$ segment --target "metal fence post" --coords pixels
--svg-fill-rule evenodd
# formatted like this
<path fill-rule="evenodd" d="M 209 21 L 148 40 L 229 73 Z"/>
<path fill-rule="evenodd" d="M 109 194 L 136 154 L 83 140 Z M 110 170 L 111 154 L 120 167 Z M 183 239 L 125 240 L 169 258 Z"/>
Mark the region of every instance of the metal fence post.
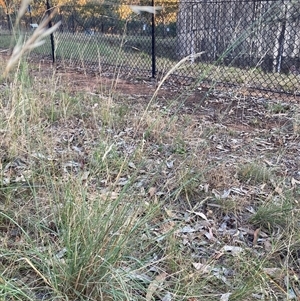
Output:
<path fill-rule="evenodd" d="M 27 9 L 29 13 L 30 17 L 30 24 L 33 24 L 32 16 L 32 12 L 31 5 L 28 5 L 28 9 Z"/>
<path fill-rule="evenodd" d="M 6 13 L 8 28 L 9 32 L 13 31 L 12 30 L 11 17 L 12 16 L 10 16 L 8 8 L 6 8 Z"/>
<path fill-rule="evenodd" d="M 50 38 L 51 44 L 52 58 L 53 64 L 55 61 L 55 51 L 54 38 L 53 33 L 51 33 Z M 50 9 L 51 9 L 50 5 L 49 0 L 46 0 L 46 4 L 48 17 L 52 16 L 51 15 Z M 52 22 L 50 18 L 49 20 L 49 25 L 48 25 L 50 29 L 52 26 Z"/>
<path fill-rule="evenodd" d="M 155 78 L 156 74 L 156 56 L 155 49 L 156 51 L 155 36 L 155 0 L 152 0 L 153 13 L 152 14 L 152 78 Z"/>

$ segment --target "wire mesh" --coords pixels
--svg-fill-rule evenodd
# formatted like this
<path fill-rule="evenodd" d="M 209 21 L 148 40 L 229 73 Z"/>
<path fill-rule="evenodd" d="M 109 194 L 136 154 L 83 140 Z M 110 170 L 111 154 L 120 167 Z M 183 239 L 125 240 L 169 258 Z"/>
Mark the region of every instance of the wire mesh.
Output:
<path fill-rule="evenodd" d="M 163 2 L 162 7 L 155 15 L 155 20 L 153 24 L 152 15 L 146 12 L 135 14 L 127 5 L 110 5 L 106 4 L 77 6 L 60 6 L 53 19 L 53 24 L 61 20 L 61 26 L 55 34 L 55 56 L 57 60 L 63 60 L 75 65 L 102 67 L 106 65 L 113 66 L 122 66 L 137 72 L 144 71 L 151 75 L 153 42 L 152 30 L 155 29 L 155 73 L 164 74 L 182 58 L 189 55 L 189 60 L 173 72 L 179 79 L 188 77 L 214 85 L 219 83 L 245 88 L 249 90 L 260 90 L 300 95 L 300 2 L 288 0 L 224 0 L 188 1 L 182 0 L 178 3 Z M 0 12 L 0 48 L 8 47 L 7 37 L 12 31 L 14 19 L 13 10 L 9 11 L 2 8 Z M 30 24 L 38 24 L 45 15 L 45 7 L 34 5 L 27 12 L 22 20 L 20 28 L 29 35 L 32 29 Z M 34 51 L 39 54 L 51 56 L 50 40 Z M 202 52 L 200 56 L 195 55 Z"/>
<path fill-rule="evenodd" d="M 84 62 L 87 65 L 95 63 L 99 65 L 122 65 L 128 67 L 148 70 L 151 69 L 151 20 L 149 15 L 141 16 L 132 16 L 131 18 L 117 19 L 114 14 L 107 14 L 111 9 L 111 7 L 100 6 L 66 7 L 61 7 L 53 22 L 60 20 L 62 23 L 60 31 L 55 34 L 56 38 L 56 57 L 64 60 L 69 59 L 76 63 L 80 63 Z"/>

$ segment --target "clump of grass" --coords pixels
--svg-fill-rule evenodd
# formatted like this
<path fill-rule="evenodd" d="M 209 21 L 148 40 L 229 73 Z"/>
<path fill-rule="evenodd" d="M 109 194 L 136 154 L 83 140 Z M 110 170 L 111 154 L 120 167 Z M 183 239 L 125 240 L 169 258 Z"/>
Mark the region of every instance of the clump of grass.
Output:
<path fill-rule="evenodd" d="M 271 178 L 271 171 L 265 165 L 255 162 L 251 163 L 247 163 L 240 166 L 237 172 L 237 176 L 240 181 L 248 183 L 257 184 L 261 184 L 269 182 Z"/>
<path fill-rule="evenodd" d="M 172 148 L 172 152 L 176 154 L 182 155 L 186 155 L 188 152 L 188 146 L 184 140 L 184 139 L 180 137 L 176 137 L 173 142 Z"/>
<path fill-rule="evenodd" d="M 285 113 L 289 111 L 291 109 L 290 105 L 289 105 L 285 103 L 269 103 L 267 107 L 269 111 L 273 114 Z"/>
<path fill-rule="evenodd" d="M 289 200 L 283 200 L 279 202 L 275 200 L 267 202 L 263 202 L 258 208 L 255 213 L 250 220 L 254 225 L 269 230 L 269 231 L 274 229 L 277 227 L 286 228 L 289 223 L 290 225 L 291 219 L 293 216 L 292 209 L 293 211 L 293 206 Z"/>
<path fill-rule="evenodd" d="M 58 284 L 58 290 L 68 295 L 81 295 L 91 299 L 97 299 L 101 296 L 119 296 L 116 300 L 126 298 L 130 291 L 130 287 L 128 287 L 124 278 L 124 272 L 127 267 L 125 258 L 135 253 L 135 238 L 138 233 L 143 230 L 145 220 L 137 217 L 144 211 L 140 211 L 137 202 L 136 204 L 132 198 L 131 202 L 125 202 L 125 197 L 114 197 L 108 192 L 106 197 L 96 197 L 90 198 L 85 190 L 80 188 L 80 183 L 69 183 L 63 191 L 65 192 L 59 201 L 61 204 L 59 211 L 57 222 L 58 227 L 63 236 L 61 248 L 65 248 L 65 256 L 60 259 L 52 260 L 53 269 L 55 270 L 53 282 Z M 78 187 L 77 193 L 75 194 L 74 186 Z M 121 262 L 124 262 L 123 267 Z"/>
<path fill-rule="evenodd" d="M 300 112 L 296 112 L 293 117 L 292 119 L 293 125 L 293 133 L 297 135 L 298 134 L 300 133 Z"/>
<path fill-rule="evenodd" d="M 193 203 L 196 201 L 194 200 L 201 192 L 199 187 L 203 176 L 201 172 L 196 172 L 196 171 L 189 168 L 185 169 L 187 170 L 180 170 L 179 169 L 177 182 L 181 184 L 177 187 L 175 194 L 175 199 L 182 197 L 188 202 L 190 207 L 192 207 L 191 203 Z"/>
<path fill-rule="evenodd" d="M 223 198 L 217 197 L 213 200 L 212 205 L 213 207 L 217 207 L 219 209 L 214 209 L 222 214 L 230 214 L 234 213 L 234 214 L 238 215 L 238 214 L 240 211 L 241 213 L 245 206 L 245 202 L 240 201 L 242 200 L 231 198 Z"/>

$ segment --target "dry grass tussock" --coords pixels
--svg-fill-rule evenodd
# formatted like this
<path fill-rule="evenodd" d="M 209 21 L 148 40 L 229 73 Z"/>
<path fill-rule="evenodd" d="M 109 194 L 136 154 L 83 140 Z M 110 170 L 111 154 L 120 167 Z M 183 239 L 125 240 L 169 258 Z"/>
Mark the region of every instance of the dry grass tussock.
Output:
<path fill-rule="evenodd" d="M 298 152 L 299 146 L 299 131 L 295 124 L 299 124 L 299 104 L 295 102 L 283 103 L 279 100 L 248 99 L 216 91 L 207 96 L 186 100 L 184 95 L 165 100 L 154 97 L 147 102 L 111 91 L 106 94 L 78 92 L 66 88 L 63 77 L 51 68 L 41 76 L 39 67 L 20 59 L 15 73 L 1 79 L 0 94 L 0 249 L 0 297 L 4 300 L 172 300 L 286 300 L 299 298 L 299 207 L 300 185 Z M 273 108 L 285 107 L 284 115 Z M 4 64 L 0 64 L 0 73 L 5 72 Z"/>

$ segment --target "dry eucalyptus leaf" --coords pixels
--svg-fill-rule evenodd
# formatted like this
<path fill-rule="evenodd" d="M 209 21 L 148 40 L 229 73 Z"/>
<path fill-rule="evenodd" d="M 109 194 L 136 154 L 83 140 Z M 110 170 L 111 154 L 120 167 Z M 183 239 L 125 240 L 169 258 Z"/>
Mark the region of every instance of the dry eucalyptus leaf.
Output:
<path fill-rule="evenodd" d="M 155 194 L 157 190 L 156 187 L 150 187 L 148 191 L 148 194 L 151 196 L 149 197 L 153 197 Z"/>
<path fill-rule="evenodd" d="M 126 178 L 120 178 L 118 184 L 120 186 L 125 186 L 127 184 L 129 180 Z"/>
<path fill-rule="evenodd" d="M 188 212 L 196 215 L 207 221 L 208 220 L 205 214 L 201 212 L 189 211 L 188 209 Z"/>
<path fill-rule="evenodd" d="M 155 277 L 155 278 L 149 285 L 147 289 L 146 297 L 146 301 L 151 301 L 154 294 L 159 288 L 163 283 L 165 280 L 167 276 L 167 273 L 164 272 Z"/>
<path fill-rule="evenodd" d="M 116 192 L 112 191 L 113 192 L 107 191 L 102 191 L 100 195 L 101 199 L 106 200 L 108 199 L 112 200 L 116 200 L 119 196 L 120 195 Z"/>
<path fill-rule="evenodd" d="M 64 248 L 58 252 L 55 256 L 56 258 L 61 259 L 64 255 L 65 257 L 66 252 L 67 254 L 67 250 L 68 249 Z"/>
<path fill-rule="evenodd" d="M 263 272 L 267 274 L 269 276 L 273 278 L 281 279 L 281 278 L 284 274 L 283 270 L 279 268 L 263 268 Z"/>
<path fill-rule="evenodd" d="M 300 184 L 300 181 L 297 180 L 292 177 L 291 182 L 291 183 L 293 187 L 297 184 Z"/>
<path fill-rule="evenodd" d="M 177 217 L 176 216 L 176 215 L 173 211 L 166 208 L 165 207 L 165 211 L 168 217 L 173 218 Z"/>
<path fill-rule="evenodd" d="M 232 246 L 225 245 L 222 249 L 222 250 L 226 252 L 230 252 L 233 256 L 237 256 L 238 255 L 244 251 L 244 249 L 240 247 Z"/>
<path fill-rule="evenodd" d="M 220 194 L 216 189 L 212 189 L 212 191 L 213 195 L 217 198 L 220 198 Z"/>
<path fill-rule="evenodd" d="M 225 199 L 228 198 L 231 192 L 231 189 L 227 189 L 229 190 L 224 190 L 223 194 L 221 195 L 221 199 Z"/>
<path fill-rule="evenodd" d="M 268 240 L 265 240 L 263 243 L 264 249 L 269 252 L 273 249 L 272 243 Z"/>
<path fill-rule="evenodd" d="M 136 167 L 134 163 L 133 162 L 129 162 L 128 165 L 130 168 L 135 169 L 136 169 Z"/>
<path fill-rule="evenodd" d="M 283 191 L 283 189 L 278 186 L 275 188 L 275 192 L 277 192 L 280 196 L 284 197 L 282 193 Z"/>
<path fill-rule="evenodd" d="M 131 270 L 127 271 L 126 270 L 126 274 L 129 278 L 133 280 L 137 280 L 141 281 L 145 283 L 147 283 L 151 282 L 151 278 L 147 275 L 142 273 L 134 272 L 136 271 L 129 271 Z"/>
<path fill-rule="evenodd" d="M 167 292 L 163 298 L 162 297 L 161 301 L 171 301 L 172 300 L 172 296 L 171 296 L 170 292 Z"/>
<path fill-rule="evenodd" d="M 209 227 L 209 231 L 204 233 L 205 237 L 209 240 L 214 240 L 215 239 L 213 233 L 211 229 Z"/>
<path fill-rule="evenodd" d="M 89 171 L 86 171 L 82 174 L 81 179 L 82 181 L 86 181 L 87 180 L 90 173 Z"/>
<path fill-rule="evenodd" d="M 211 267 L 208 265 L 207 265 L 200 263 L 192 263 L 193 267 L 197 270 L 202 272 L 203 273 L 209 273 L 211 271 Z"/>
<path fill-rule="evenodd" d="M 191 233 L 196 232 L 196 229 L 195 229 L 188 225 L 189 226 L 186 226 L 179 230 L 180 233 Z"/>
<path fill-rule="evenodd" d="M 224 293 L 226 294 L 222 294 L 220 300 L 221 301 L 228 301 L 230 296 L 232 293 Z"/>
<path fill-rule="evenodd" d="M 259 235 L 261 229 L 259 228 L 254 231 L 253 245 L 254 247 L 257 243 Z"/>
<path fill-rule="evenodd" d="M 170 169 L 172 169 L 174 165 L 174 161 L 168 161 L 170 162 L 166 162 L 167 167 Z"/>

